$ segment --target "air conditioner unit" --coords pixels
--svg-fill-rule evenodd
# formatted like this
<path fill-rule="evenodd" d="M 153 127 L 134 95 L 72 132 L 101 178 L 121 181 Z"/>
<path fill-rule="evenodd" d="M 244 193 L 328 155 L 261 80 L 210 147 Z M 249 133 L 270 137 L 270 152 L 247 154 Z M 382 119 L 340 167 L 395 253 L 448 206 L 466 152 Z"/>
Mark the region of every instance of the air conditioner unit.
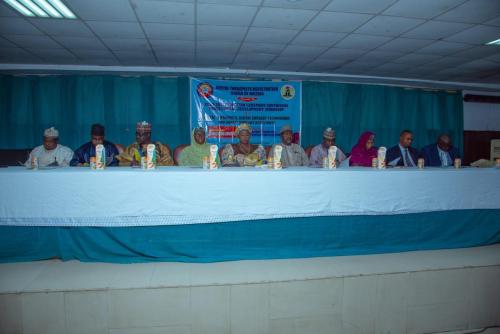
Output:
<path fill-rule="evenodd" d="M 500 139 L 494 139 L 492 140 L 491 141 L 491 147 L 490 156 L 490 160 L 495 161 L 495 159 L 500 158 Z"/>

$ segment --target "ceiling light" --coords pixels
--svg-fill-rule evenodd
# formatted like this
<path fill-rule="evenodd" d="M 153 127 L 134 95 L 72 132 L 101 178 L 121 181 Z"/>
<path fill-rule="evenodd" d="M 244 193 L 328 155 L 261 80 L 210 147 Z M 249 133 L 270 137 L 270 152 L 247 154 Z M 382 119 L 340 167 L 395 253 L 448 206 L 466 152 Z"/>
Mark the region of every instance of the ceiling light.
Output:
<path fill-rule="evenodd" d="M 65 5 L 63 4 L 61 0 L 4 0 L 4 2 L 8 4 L 13 8 L 25 16 L 33 17 L 56 18 L 60 18 L 77 19 L 76 15 Z"/>
<path fill-rule="evenodd" d="M 33 13 L 37 16 L 42 17 L 48 17 L 48 14 L 45 12 L 38 6 L 30 0 L 18 0 L 21 4 L 27 8 Z"/>
<path fill-rule="evenodd" d="M 499 39 L 486 43 L 486 45 L 500 45 L 500 39 Z"/>
<path fill-rule="evenodd" d="M 25 7 L 19 3 L 15 0 L 3 0 L 13 8 L 25 16 L 29 16 L 31 17 L 35 16 L 34 14 Z"/>
<path fill-rule="evenodd" d="M 43 8 L 51 17 L 58 18 L 62 18 L 62 15 L 52 6 L 45 0 L 34 0 L 37 4 Z"/>
<path fill-rule="evenodd" d="M 76 19 L 76 16 L 59 0 L 49 0 L 50 3 L 66 18 Z"/>

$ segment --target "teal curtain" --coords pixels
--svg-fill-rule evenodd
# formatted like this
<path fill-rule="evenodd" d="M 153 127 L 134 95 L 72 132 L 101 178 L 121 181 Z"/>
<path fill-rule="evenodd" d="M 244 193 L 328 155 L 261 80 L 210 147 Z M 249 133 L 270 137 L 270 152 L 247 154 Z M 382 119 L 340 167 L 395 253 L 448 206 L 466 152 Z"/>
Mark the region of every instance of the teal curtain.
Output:
<path fill-rule="evenodd" d="M 135 125 L 136 121 L 147 120 L 153 124 L 153 139 L 168 143 L 171 148 L 190 141 L 189 78 L 167 78 L 147 76 L 54 75 L 46 76 L 20 76 L 2 75 L 0 79 L 0 149 L 33 147 L 41 143 L 43 129 L 55 125 L 60 131 L 61 143 L 74 149 L 89 139 L 90 124 L 100 122 L 106 126 L 106 136 L 108 140 L 125 145 L 134 141 Z M 375 131 L 377 145 L 393 146 L 397 143 L 400 131 L 407 128 L 415 133 L 414 146 L 419 148 L 435 141 L 439 133 L 448 131 L 457 147 L 462 148 L 463 112 L 461 93 L 385 86 L 315 82 L 303 82 L 302 113 L 302 143 L 304 147 L 321 142 L 322 130 L 329 125 L 337 131 L 337 143 L 345 152 L 349 152 L 363 130 Z"/>
<path fill-rule="evenodd" d="M 153 139 L 166 143 L 173 147 L 190 140 L 189 121 L 189 82 L 186 78 L 100 76 L 85 76 L 0 76 L 0 148 L 27 148 L 40 145 L 44 128 L 55 126 L 60 130 L 60 142 L 74 149 L 90 139 L 90 126 L 94 123 L 100 123 L 106 126 L 106 139 L 126 146 L 135 140 L 135 123 L 145 119 L 153 124 Z"/>
<path fill-rule="evenodd" d="M 332 83 L 318 82 L 303 82 L 302 141 L 303 146 L 315 145 L 322 140 L 322 130 L 329 125 L 337 131 L 337 143 L 345 152 L 349 152 L 363 131 L 373 131 L 376 135 L 376 145 L 389 147 L 397 144 L 400 132 L 406 128 L 414 132 L 414 147 L 420 148 L 428 144 L 436 142 L 438 135 L 444 132 L 448 133 L 457 147 L 462 149 L 463 133 L 463 106 L 462 95 L 460 91 L 443 91 L 415 89 L 388 86 Z"/>

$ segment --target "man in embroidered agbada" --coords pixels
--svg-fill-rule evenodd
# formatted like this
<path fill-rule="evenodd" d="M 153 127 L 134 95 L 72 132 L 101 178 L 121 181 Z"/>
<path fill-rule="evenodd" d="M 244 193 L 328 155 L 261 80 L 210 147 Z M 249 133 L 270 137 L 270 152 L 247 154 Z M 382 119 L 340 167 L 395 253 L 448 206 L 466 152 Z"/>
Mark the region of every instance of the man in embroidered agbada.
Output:
<path fill-rule="evenodd" d="M 151 124 L 145 121 L 143 121 L 136 124 L 136 141 L 128 146 L 118 157 L 121 166 L 131 166 L 140 165 L 141 157 L 146 157 L 147 153 L 147 145 L 154 143 L 157 157 L 157 166 L 173 166 L 174 164 L 172 157 L 170 148 L 166 145 L 158 141 L 153 142 L 151 138 L 152 128 Z"/>

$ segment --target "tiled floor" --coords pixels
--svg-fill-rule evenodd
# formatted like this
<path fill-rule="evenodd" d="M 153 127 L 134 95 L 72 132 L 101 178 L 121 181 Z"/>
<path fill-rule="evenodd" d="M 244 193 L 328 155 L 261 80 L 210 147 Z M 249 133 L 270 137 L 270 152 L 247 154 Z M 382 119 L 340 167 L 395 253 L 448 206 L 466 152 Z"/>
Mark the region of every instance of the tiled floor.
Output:
<path fill-rule="evenodd" d="M 500 245 L 486 247 L 364 256 L 256 261 L 242 261 L 206 264 L 160 263 L 117 265 L 117 264 L 49 261 L 0 265 L 0 333 L 56 333 L 150 334 L 241 333 L 264 334 L 287 333 L 343 334 L 358 333 L 471 333 L 465 330 L 500 324 Z M 500 333 L 495 329 L 483 332 L 489 334 Z"/>
<path fill-rule="evenodd" d="M 152 263 L 130 264 L 86 263 L 75 261 L 62 262 L 57 260 L 24 263 L 14 263 L 0 264 L 0 293 L 38 292 L 45 291 L 68 291 L 114 289 L 176 287 L 260 283 L 315 279 L 423 271 L 500 265 L 500 244 L 491 246 L 449 250 L 427 251 L 373 255 L 299 259 L 252 261 L 241 261 L 197 264 L 189 263 Z"/>

